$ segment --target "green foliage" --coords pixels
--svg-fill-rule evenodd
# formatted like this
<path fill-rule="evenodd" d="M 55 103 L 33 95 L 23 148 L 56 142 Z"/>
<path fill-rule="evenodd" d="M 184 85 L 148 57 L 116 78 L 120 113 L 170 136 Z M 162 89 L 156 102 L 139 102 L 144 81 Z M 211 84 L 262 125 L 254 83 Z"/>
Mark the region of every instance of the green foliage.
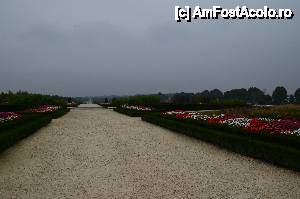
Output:
<path fill-rule="evenodd" d="M 271 96 L 267 95 L 261 90 L 255 87 L 250 87 L 247 92 L 248 92 L 248 94 L 247 101 L 252 104 L 270 104 L 272 103 L 272 99 Z"/>
<path fill-rule="evenodd" d="M 300 171 L 300 159 L 299 138 L 295 136 L 278 136 L 278 137 L 265 134 L 253 134 L 242 132 L 236 129 L 218 126 L 214 126 L 202 124 L 195 121 L 187 120 L 182 120 L 170 117 L 164 117 L 159 114 L 146 114 L 142 116 L 143 120 L 177 132 L 185 134 L 189 136 L 195 137 L 241 154 L 256 158 L 293 170 Z"/>
<path fill-rule="evenodd" d="M 298 104 L 300 104 L 300 88 L 298 88 L 295 92 L 294 96 L 295 98 L 295 102 Z"/>
<path fill-rule="evenodd" d="M 242 89 L 233 89 L 229 91 L 226 91 L 224 94 L 224 98 L 227 99 L 236 99 L 241 100 L 246 102 L 248 97 L 248 93 L 246 89 L 244 88 L 240 88 Z"/>
<path fill-rule="evenodd" d="M 206 103 L 206 104 L 210 102 L 210 97 L 211 99 L 210 94 L 211 93 L 207 90 L 202 91 L 204 92 L 198 93 L 195 95 L 196 101 L 198 103 Z"/>
<path fill-rule="evenodd" d="M 114 98 L 112 101 L 112 106 L 120 106 L 124 104 L 133 105 L 140 105 L 151 106 L 156 105 L 160 103 L 160 97 L 157 95 L 136 95 L 138 96 L 122 97 L 118 98 Z"/>
<path fill-rule="evenodd" d="M 175 94 L 172 98 L 172 102 L 176 104 L 194 104 L 196 103 L 194 94 L 192 93 L 186 93 L 182 92 L 182 93 Z"/>
<path fill-rule="evenodd" d="M 38 94 L 33 94 L 26 92 L 22 92 L 20 91 L 16 93 L 9 92 L 7 93 L 1 93 L 0 102 L 0 110 L 5 111 L 16 111 L 23 110 L 27 108 L 33 108 L 38 106 L 47 104 L 49 105 L 66 106 L 67 104 L 67 98 L 62 98 L 64 97 L 46 95 Z"/>
<path fill-rule="evenodd" d="M 131 117 L 140 117 L 144 114 L 146 113 L 141 111 L 136 110 L 132 110 L 116 107 L 118 108 L 116 108 L 113 110 L 119 113 L 124 114 Z"/>
<path fill-rule="evenodd" d="M 295 99 L 294 95 L 289 95 L 288 97 L 288 101 L 290 104 L 294 104 L 295 103 Z"/>
<path fill-rule="evenodd" d="M 276 87 L 272 95 L 272 97 L 274 104 L 282 104 L 286 103 L 287 97 L 287 90 L 283 87 L 279 87 L 281 86 L 277 87 Z"/>
<path fill-rule="evenodd" d="M 42 127 L 47 125 L 47 124 L 51 122 L 51 120 L 59 117 L 65 114 L 70 110 L 66 108 L 64 108 L 52 113 L 22 113 L 22 118 L 18 120 L 14 120 L 0 125 L 0 152 L 4 150 L 17 142 L 22 139 L 30 135 L 38 130 Z"/>
<path fill-rule="evenodd" d="M 250 87 L 248 90 L 244 88 L 238 89 L 234 89 L 227 91 L 223 94 L 219 89 L 215 89 L 210 91 L 208 90 L 204 90 L 203 92 L 195 94 L 195 95 L 187 93 L 181 93 L 181 96 L 185 96 L 185 98 L 182 97 L 176 100 L 181 102 L 182 103 L 193 103 L 214 104 L 223 104 L 232 103 L 235 101 L 240 103 L 261 104 L 270 104 L 272 101 L 271 96 L 267 95 L 262 91 L 259 89 L 255 87 Z M 175 96 L 178 98 L 176 94 Z"/>
<path fill-rule="evenodd" d="M 222 91 L 219 90 L 219 89 L 215 89 L 209 92 L 210 96 L 209 99 L 210 97 L 210 101 L 214 100 L 212 101 L 218 101 L 222 100 L 224 96 L 223 95 Z"/>
<path fill-rule="evenodd" d="M 238 107 L 249 107 L 243 101 L 235 100 L 228 100 L 223 101 L 212 101 L 212 103 L 208 104 L 160 104 L 152 107 L 155 108 L 157 112 L 161 111 L 180 110 L 209 110 L 224 109 Z"/>
<path fill-rule="evenodd" d="M 246 105 L 245 101 L 237 99 L 225 99 L 223 100 L 211 100 L 209 104 L 209 105 L 217 107 L 222 107 L 220 108 L 224 107 L 225 108 L 238 106 L 237 107 L 243 106 L 247 106 Z"/>
<path fill-rule="evenodd" d="M 112 101 L 112 106 L 118 107 L 124 104 L 128 104 L 129 98 L 127 97 L 120 97 L 118 98 L 113 98 Z"/>
<path fill-rule="evenodd" d="M 128 104 L 131 105 L 141 105 L 152 106 L 160 103 L 160 97 L 157 95 L 138 95 L 140 96 L 135 96 L 129 97 Z"/>

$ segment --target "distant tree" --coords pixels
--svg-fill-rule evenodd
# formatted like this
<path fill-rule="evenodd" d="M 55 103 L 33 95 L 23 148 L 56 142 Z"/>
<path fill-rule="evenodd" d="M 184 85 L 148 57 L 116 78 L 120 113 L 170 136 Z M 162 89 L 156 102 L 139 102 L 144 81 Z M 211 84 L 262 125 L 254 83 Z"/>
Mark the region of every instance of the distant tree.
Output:
<path fill-rule="evenodd" d="M 298 104 L 300 104 L 300 88 L 298 88 L 295 92 L 294 96 L 295 98 L 295 102 Z"/>
<path fill-rule="evenodd" d="M 72 101 L 73 101 L 71 97 L 68 97 L 67 100 L 68 103 L 72 103 Z"/>
<path fill-rule="evenodd" d="M 242 89 L 233 89 L 229 91 L 226 91 L 224 94 L 224 98 L 227 99 L 241 100 L 246 102 L 248 97 L 248 93 L 246 89 L 244 88 L 240 88 Z"/>
<path fill-rule="evenodd" d="M 129 105 L 145 105 L 147 106 L 156 105 L 160 103 L 160 97 L 157 95 L 135 95 L 137 96 L 133 96 L 129 97 L 128 102 Z"/>
<path fill-rule="evenodd" d="M 271 103 L 272 100 L 270 100 L 270 96 L 266 96 L 264 92 L 264 91 L 261 90 L 255 87 L 250 87 L 248 90 L 248 96 L 247 101 L 252 104 L 267 104 Z"/>
<path fill-rule="evenodd" d="M 128 104 L 129 98 L 127 97 L 120 97 L 116 98 L 113 98 L 112 101 L 112 105 L 115 106 L 120 106 L 124 104 Z"/>
<path fill-rule="evenodd" d="M 289 95 L 288 100 L 288 101 L 290 104 L 294 104 L 295 103 L 295 99 L 294 95 Z"/>
<path fill-rule="evenodd" d="M 257 104 L 258 103 L 258 99 L 259 97 L 264 95 L 263 91 L 262 91 L 259 89 L 255 87 L 250 87 L 248 90 L 248 95 L 247 99 L 248 97 L 247 101 L 253 104 Z"/>
<path fill-rule="evenodd" d="M 276 87 L 272 95 L 273 103 L 276 104 L 282 104 L 286 102 L 287 98 L 287 91 L 284 87 L 280 86 L 279 86 L 277 87 Z"/>
<path fill-rule="evenodd" d="M 223 95 L 222 91 L 219 90 L 219 89 L 215 89 L 211 91 L 210 90 L 209 96 L 210 94 L 209 98 L 210 102 L 212 100 L 218 100 L 216 101 L 223 99 Z"/>
<path fill-rule="evenodd" d="M 178 104 L 191 104 L 196 103 L 194 94 L 192 93 L 186 93 L 182 92 L 182 93 L 175 94 L 172 98 L 172 102 Z"/>
<path fill-rule="evenodd" d="M 169 96 L 166 94 L 162 94 L 164 93 L 159 92 L 158 95 L 160 99 L 160 102 L 164 103 L 168 103 L 169 99 Z"/>
<path fill-rule="evenodd" d="M 207 90 L 202 91 L 199 95 L 199 99 L 201 103 L 209 103 L 210 99 L 210 92 Z"/>
<path fill-rule="evenodd" d="M 200 103 L 201 103 L 200 97 L 200 93 L 196 93 L 194 96 L 195 103 L 199 104 Z"/>
<path fill-rule="evenodd" d="M 108 103 L 109 102 L 107 97 L 106 99 L 105 97 L 104 103 Z"/>
<path fill-rule="evenodd" d="M 53 105 L 65 106 L 67 103 L 67 98 L 58 96 L 54 96 L 38 94 L 33 94 L 23 91 L 19 91 L 15 93 L 14 93 L 10 91 L 7 93 L 1 93 L 1 98 L 0 102 L 1 104 L 5 104 L 12 107 L 19 107 L 30 108 L 46 104 Z"/>
<path fill-rule="evenodd" d="M 272 104 L 272 97 L 269 95 L 264 95 L 263 98 L 263 103 L 259 103 L 262 104 L 267 105 L 268 104 Z"/>

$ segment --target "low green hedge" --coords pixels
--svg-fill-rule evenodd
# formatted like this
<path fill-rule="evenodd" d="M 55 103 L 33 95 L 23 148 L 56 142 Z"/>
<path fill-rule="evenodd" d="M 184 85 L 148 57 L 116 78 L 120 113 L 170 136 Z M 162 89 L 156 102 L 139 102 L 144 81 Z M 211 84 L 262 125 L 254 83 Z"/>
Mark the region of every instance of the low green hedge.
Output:
<path fill-rule="evenodd" d="M 121 113 L 127 115 L 131 117 L 140 117 L 144 114 L 149 113 L 149 111 L 145 112 L 146 111 L 142 111 L 134 110 L 126 109 L 118 107 L 113 110 L 119 113 Z"/>
<path fill-rule="evenodd" d="M 22 113 L 22 118 L 18 120 L 14 120 L 3 124 L 0 127 L 0 152 L 1 152 L 14 144 L 20 140 L 32 134 L 41 128 L 45 126 L 51 122 L 51 120 L 59 117 L 69 112 L 69 109 L 65 108 L 64 108 L 52 113 Z"/>
<path fill-rule="evenodd" d="M 262 133 L 257 135 L 246 133 L 245 132 L 231 131 L 229 129 L 215 128 L 211 126 L 207 126 L 199 124 L 194 123 L 190 121 L 184 120 L 180 120 L 170 117 L 165 117 L 160 114 L 152 114 L 146 114 L 142 116 L 143 120 L 160 126 L 168 129 L 212 143 L 216 145 L 230 150 L 241 154 L 260 159 L 279 166 L 297 171 L 300 171 L 300 151 L 299 147 L 294 144 L 298 142 L 298 137 L 293 145 L 288 144 L 295 137 L 282 137 L 283 141 L 279 141 L 279 137 L 271 138 L 271 135 L 268 136 Z M 266 140 L 269 136 L 270 140 Z"/>
<path fill-rule="evenodd" d="M 157 104 L 159 105 L 150 106 L 154 109 L 151 111 L 141 111 L 135 110 L 125 109 L 121 107 L 118 107 L 114 109 L 117 112 L 133 117 L 140 117 L 145 114 L 152 113 L 162 112 L 174 110 L 216 110 L 223 109 L 232 108 L 251 107 L 247 105 L 220 105 L 200 104 Z"/>
<path fill-rule="evenodd" d="M 54 112 L 50 113 L 44 113 L 50 115 L 51 118 L 52 116 L 52 119 L 56 119 L 64 115 L 70 111 L 70 109 L 68 108 L 64 108 L 66 107 L 62 108 Z"/>
<path fill-rule="evenodd" d="M 6 105 L 0 104 L 0 111 L 5 111 L 3 112 L 8 111 L 14 112 L 16 111 L 20 111 L 24 110 L 28 108 L 28 106 L 20 105 L 14 105 L 4 104 Z"/>

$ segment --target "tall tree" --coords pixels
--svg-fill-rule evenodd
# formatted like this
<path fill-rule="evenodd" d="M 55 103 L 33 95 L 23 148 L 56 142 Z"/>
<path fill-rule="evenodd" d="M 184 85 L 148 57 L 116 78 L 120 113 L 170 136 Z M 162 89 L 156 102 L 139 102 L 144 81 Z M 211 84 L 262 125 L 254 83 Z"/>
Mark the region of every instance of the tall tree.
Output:
<path fill-rule="evenodd" d="M 209 103 L 210 99 L 210 92 L 208 90 L 204 90 L 204 91 L 200 93 L 200 102 L 203 103 Z"/>
<path fill-rule="evenodd" d="M 172 102 L 178 104 L 190 104 L 195 103 L 195 97 L 193 93 L 186 93 L 182 92 L 182 93 L 175 94 L 172 98 Z"/>
<path fill-rule="evenodd" d="M 236 100 L 234 99 L 245 101 L 247 101 L 248 95 L 248 93 L 246 89 L 244 88 L 240 88 L 242 89 L 233 89 L 229 91 L 226 91 L 224 94 L 224 98 L 227 99 L 232 99 Z"/>
<path fill-rule="evenodd" d="M 258 102 L 259 95 L 260 96 L 265 94 L 259 89 L 255 87 L 250 87 L 248 90 L 248 98 L 247 96 L 248 100 L 247 98 L 248 102 L 249 102 L 253 104 L 259 103 Z"/>
<path fill-rule="evenodd" d="M 222 91 L 219 90 L 219 89 L 215 89 L 209 92 L 210 96 L 210 98 L 209 96 L 210 100 L 219 100 L 223 99 L 223 95 Z"/>
<path fill-rule="evenodd" d="M 295 103 L 295 99 L 294 95 L 289 95 L 288 100 L 288 101 L 290 104 L 294 104 Z"/>
<path fill-rule="evenodd" d="M 271 102 L 269 99 L 268 101 L 269 97 L 270 96 L 266 96 L 264 92 L 264 91 L 261 90 L 255 87 L 250 87 L 248 90 L 248 94 L 247 101 L 252 104 L 267 104 Z"/>
<path fill-rule="evenodd" d="M 287 98 L 287 89 L 286 91 L 285 87 L 279 86 L 277 87 L 276 87 L 272 95 L 272 97 L 274 104 L 282 104 L 286 102 Z"/>
<path fill-rule="evenodd" d="M 300 88 L 298 88 L 295 92 L 294 96 L 295 98 L 295 102 L 298 104 L 300 104 Z"/>

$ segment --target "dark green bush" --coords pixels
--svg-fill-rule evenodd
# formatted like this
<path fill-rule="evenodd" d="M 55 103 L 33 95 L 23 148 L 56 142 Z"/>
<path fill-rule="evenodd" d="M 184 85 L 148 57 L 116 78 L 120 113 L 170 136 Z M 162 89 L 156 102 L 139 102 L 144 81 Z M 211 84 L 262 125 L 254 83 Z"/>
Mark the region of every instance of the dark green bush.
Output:
<path fill-rule="evenodd" d="M 26 109 L 27 107 L 28 106 L 22 105 L 18 105 L 4 104 L 6 105 L 2 104 L 2 106 L 0 103 L 0 111 L 5 112 L 7 111 L 12 112 L 21 111 Z"/>

